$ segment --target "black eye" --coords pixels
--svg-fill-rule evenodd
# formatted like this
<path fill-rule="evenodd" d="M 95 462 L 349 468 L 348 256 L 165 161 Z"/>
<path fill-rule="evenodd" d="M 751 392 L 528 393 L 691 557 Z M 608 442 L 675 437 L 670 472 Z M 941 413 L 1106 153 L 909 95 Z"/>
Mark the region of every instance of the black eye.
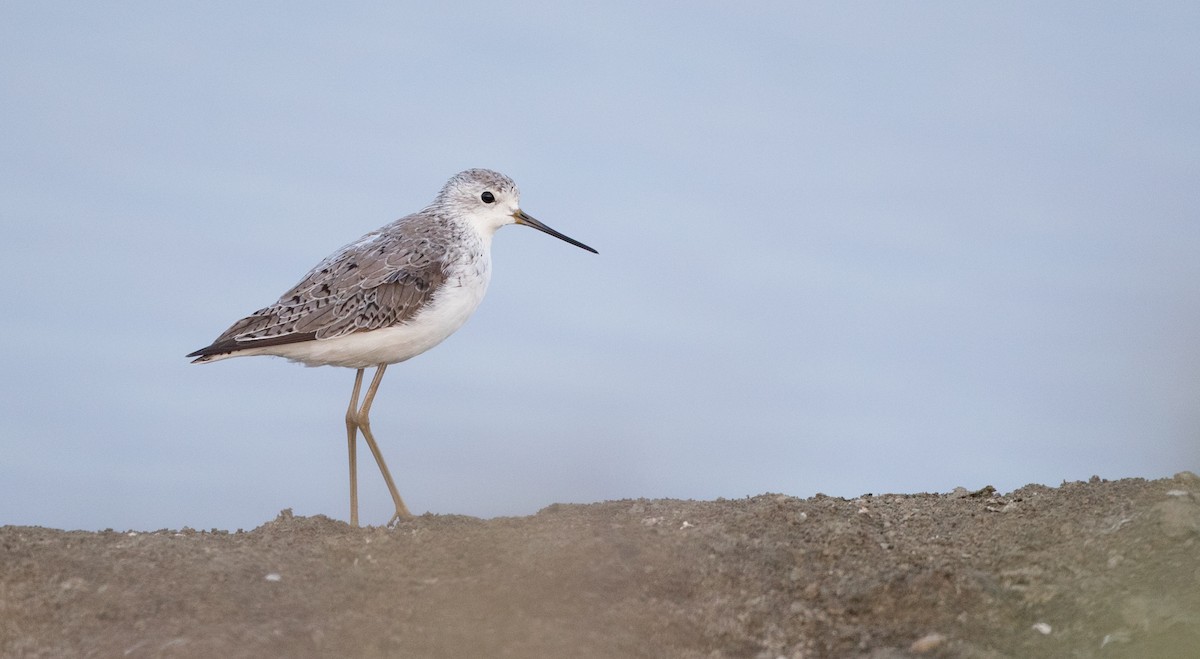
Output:
<path fill-rule="evenodd" d="M 481 200 L 485 203 L 489 204 L 494 202 L 495 198 L 492 192 L 488 191 L 484 191 L 481 195 Z"/>

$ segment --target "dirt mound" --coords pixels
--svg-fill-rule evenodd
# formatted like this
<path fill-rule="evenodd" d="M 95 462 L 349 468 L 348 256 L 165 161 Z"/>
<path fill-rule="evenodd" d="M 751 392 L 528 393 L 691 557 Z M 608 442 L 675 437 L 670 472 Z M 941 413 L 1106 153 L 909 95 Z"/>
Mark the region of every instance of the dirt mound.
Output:
<path fill-rule="evenodd" d="M 490 519 L 426 515 L 390 528 L 355 529 L 326 517 L 295 518 L 288 511 L 253 531 L 68 532 L 32 527 L 0 527 L 0 654 L 17 657 L 710 657 L 1200 657 L 1200 478 L 1186 471 L 1171 479 L 1074 482 L 1055 488 L 1032 485 L 1004 495 L 992 491 L 804 499 L 768 494 L 735 501 L 626 500 L 587 505 L 553 505 L 530 517 Z"/>

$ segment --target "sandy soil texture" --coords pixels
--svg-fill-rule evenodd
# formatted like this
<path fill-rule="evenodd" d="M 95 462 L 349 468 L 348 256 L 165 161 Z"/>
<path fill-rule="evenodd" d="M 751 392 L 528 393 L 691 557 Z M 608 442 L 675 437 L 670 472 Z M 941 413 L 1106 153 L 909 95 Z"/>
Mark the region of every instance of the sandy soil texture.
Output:
<path fill-rule="evenodd" d="M 1170 479 L 1070 482 L 1058 487 L 1028 486 L 1004 495 L 993 491 L 801 499 L 775 494 L 721 501 L 629 500 L 583 505 L 552 505 L 530 517 L 490 519 L 426 515 L 389 528 L 357 528 L 323 517 L 296 518 L 288 512 L 252 531 L 69 532 L 33 527 L 0 527 L 0 655 L 7 657 L 760 657 L 846 657 L 880 659 L 907 657 L 1200 657 L 1200 477 L 1186 471 Z"/>

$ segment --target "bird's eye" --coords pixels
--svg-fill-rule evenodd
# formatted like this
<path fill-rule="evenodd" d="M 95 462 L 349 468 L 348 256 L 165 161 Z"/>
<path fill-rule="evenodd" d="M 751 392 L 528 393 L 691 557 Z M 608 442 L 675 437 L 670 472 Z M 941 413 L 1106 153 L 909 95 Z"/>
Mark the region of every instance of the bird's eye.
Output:
<path fill-rule="evenodd" d="M 485 203 L 489 204 L 494 202 L 495 198 L 492 192 L 488 191 L 484 191 L 481 195 L 481 200 Z"/>

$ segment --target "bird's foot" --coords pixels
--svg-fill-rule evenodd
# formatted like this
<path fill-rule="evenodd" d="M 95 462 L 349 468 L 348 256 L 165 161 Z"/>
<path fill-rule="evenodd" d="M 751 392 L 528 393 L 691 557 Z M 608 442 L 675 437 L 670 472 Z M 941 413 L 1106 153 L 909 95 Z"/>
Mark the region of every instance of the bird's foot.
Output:
<path fill-rule="evenodd" d="M 401 522 L 411 520 L 414 516 L 406 510 L 403 511 L 397 510 L 386 525 L 389 528 L 394 528 Z"/>

